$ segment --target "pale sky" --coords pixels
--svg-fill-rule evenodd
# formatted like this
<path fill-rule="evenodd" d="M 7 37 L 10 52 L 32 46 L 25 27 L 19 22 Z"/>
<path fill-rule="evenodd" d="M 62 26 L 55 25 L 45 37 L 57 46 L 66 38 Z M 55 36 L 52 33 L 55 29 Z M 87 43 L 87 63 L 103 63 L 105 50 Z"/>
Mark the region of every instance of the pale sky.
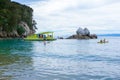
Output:
<path fill-rule="evenodd" d="M 37 24 L 37 28 L 38 28 L 37 32 L 50 31 L 54 31 L 58 36 L 61 35 L 70 35 L 75 34 L 77 29 L 80 27 L 84 28 L 86 27 L 91 31 L 89 32 L 97 34 L 112 33 L 120 33 L 120 0 L 11 0 L 14 1 L 19 2 L 23 4 L 25 4 L 33 8 L 34 12 L 34 19 L 36 20 Z"/>

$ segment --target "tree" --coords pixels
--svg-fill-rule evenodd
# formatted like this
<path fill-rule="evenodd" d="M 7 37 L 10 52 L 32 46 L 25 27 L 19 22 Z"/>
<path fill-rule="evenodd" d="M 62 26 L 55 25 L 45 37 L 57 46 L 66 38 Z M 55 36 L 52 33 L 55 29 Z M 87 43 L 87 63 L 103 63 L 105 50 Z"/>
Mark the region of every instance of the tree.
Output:
<path fill-rule="evenodd" d="M 17 31 L 20 36 L 24 33 L 25 33 L 25 29 L 23 27 L 19 26 L 18 25 Z"/>
<path fill-rule="evenodd" d="M 0 31 L 4 31 L 8 33 L 16 30 L 17 32 L 18 30 L 19 34 L 21 34 L 25 31 L 21 28 L 22 27 L 18 28 L 20 22 L 22 21 L 26 23 L 27 23 L 27 24 L 31 30 L 35 30 L 36 28 L 36 23 L 33 19 L 33 14 L 32 16 L 33 12 L 33 9 L 25 5 L 23 5 L 19 3 L 15 2 L 11 2 L 11 0 L 0 0 Z"/>

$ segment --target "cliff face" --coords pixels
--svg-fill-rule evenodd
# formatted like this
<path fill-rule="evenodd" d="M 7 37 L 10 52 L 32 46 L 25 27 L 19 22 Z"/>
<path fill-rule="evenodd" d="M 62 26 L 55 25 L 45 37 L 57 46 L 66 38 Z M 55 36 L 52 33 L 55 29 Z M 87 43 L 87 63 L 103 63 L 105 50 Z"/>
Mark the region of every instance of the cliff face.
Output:
<path fill-rule="evenodd" d="M 0 38 L 6 38 L 10 37 L 14 38 L 24 36 L 28 36 L 26 35 L 33 34 L 35 32 L 36 26 L 35 27 L 36 23 L 33 19 L 32 16 L 33 18 L 33 9 L 25 5 L 20 4 L 16 2 L 11 2 L 11 0 L 0 0 Z"/>

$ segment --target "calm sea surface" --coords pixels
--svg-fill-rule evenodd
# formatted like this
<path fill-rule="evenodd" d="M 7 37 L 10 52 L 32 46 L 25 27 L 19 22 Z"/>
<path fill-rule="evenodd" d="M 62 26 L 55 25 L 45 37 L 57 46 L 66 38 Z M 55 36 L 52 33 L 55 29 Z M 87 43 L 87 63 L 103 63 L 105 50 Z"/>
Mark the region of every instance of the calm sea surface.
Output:
<path fill-rule="evenodd" d="M 13 40 L 0 40 L 0 80 L 120 80 L 120 37 L 106 37 L 107 40 L 109 40 L 109 43 L 104 44 L 100 44 L 96 43 L 102 38 L 103 40 L 103 37 L 98 38 L 100 39 L 86 40 L 58 40 L 50 42 L 46 42 L 45 46 L 44 42 L 37 41 L 33 41 Z"/>

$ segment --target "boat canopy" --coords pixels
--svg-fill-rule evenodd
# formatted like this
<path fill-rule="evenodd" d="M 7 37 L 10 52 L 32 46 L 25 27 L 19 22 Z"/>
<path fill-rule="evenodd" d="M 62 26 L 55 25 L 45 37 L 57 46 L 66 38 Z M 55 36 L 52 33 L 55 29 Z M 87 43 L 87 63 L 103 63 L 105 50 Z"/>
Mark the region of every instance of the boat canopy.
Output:
<path fill-rule="evenodd" d="M 51 31 L 47 32 L 42 32 L 37 34 L 51 34 L 52 33 L 53 34 L 55 32 L 49 32 Z"/>
<path fill-rule="evenodd" d="M 34 40 L 39 41 L 46 41 L 44 40 L 49 41 L 56 40 L 53 36 L 53 32 L 47 31 L 49 32 L 42 32 L 37 34 L 33 34 L 28 36 L 25 38 L 23 39 L 27 40 L 36 41 Z"/>

